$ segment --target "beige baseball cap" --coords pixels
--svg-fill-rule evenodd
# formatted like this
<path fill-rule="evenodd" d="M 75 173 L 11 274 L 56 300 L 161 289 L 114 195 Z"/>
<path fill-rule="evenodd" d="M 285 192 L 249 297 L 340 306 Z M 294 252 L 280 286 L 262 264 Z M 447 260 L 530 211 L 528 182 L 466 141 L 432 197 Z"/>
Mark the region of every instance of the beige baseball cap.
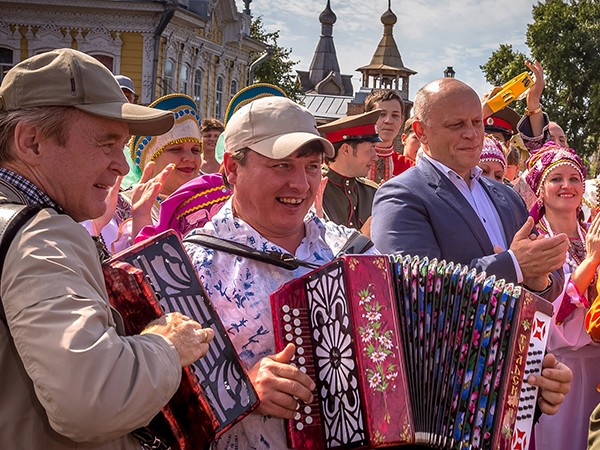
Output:
<path fill-rule="evenodd" d="M 112 73 L 96 59 L 79 51 L 68 48 L 61 48 L 34 56 L 21 62 L 8 71 L 0 86 L 0 110 L 11 111 L 28 107 L 49 106 L 71 106 L 93 115 L 125 122 L 129 125 L 130 133 L 136 135 L 160 135 L 170 130 L 174 123 L 174 114 L 170 111 L 166 111 L 129 103 Z"/>
<path fill-rule="evenodd" d="M 321 143 L 325 155 L 331 157 L 335 154 L 332 144 L 318 133 L 315 117 L 305 108 L 287 98 L 271 96 L 257 99 L 244 106 L 234 113 L 227 123 L 225 133 L 225 148 L 227 152 L 231 153 L 244 148 L 249 148 L 264 156 L 275 159 L 282 159 L 290 155 L 307 143 L 317 141 Z"/>

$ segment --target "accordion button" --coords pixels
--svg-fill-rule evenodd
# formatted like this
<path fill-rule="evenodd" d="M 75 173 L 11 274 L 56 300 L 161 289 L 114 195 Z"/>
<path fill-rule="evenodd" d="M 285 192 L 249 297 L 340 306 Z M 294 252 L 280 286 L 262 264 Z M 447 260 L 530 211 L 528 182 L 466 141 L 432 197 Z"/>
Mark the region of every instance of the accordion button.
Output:
<path fill-rule="evenodd" d="M 297 348 L 296 351 L 299 355 L 303 355 L 304 354 L 304 350 L 301 346 L 300 348 Z"/>
<path fill-rule="evenodd" d="M 309 425 L 311 425 L 313 422 L 313 418 L 309 416 L 307 418 L 306 416 L 305 422 Z"/>
<path fill-rule="evenodd" d="M 304 373 L 308 372 L 307 371 L 306 367 L 300 367 L 299 370 Z"/>
<path fill-rule="evenodd" d="M 303 357 L 299 357 L 298 359 L 298 363 L 304 365 L 305 363 L 305 358 Z"/>
<path fill-rule="evenodd" d="M 300 311 L 298 309 L 294 309 L 292 312 L 292 314 L 296 317 L 298 317 L 300 315 Z"/>
<path fill-rule="evenodd" d="M 304 413 L 306 414 L 310 414 L 312 412 L 312 408 L 309 406 L 305 406 L 304 409 Z"/>
<path fill-rule="evenodd" d="M 302 332 L 301 328 L 295 328 L 295 330 L 294 331 L 296 335 L 301 335 L 302 333 Z"/>
<path fill-rule="evenodd" d="M 296 413 L 294 416 L 294 420 L 299 421 L 301 419 L 301 415 L 300 413 Z"/>
<path fill-rule="evenodd" d="M 301 323 L 300 319 L 297 319 L 297 317 L 294 321 L 294 325 L 296 326 L 300 326 L 301 324 Z"/>
<path fill-rule="evenodd" d="M 286 332 L 290 332 L 292 330 L 292 326 L 290 324 L 286 324 L 284 327 L 284 329 Z"/>
<path fill-rule="evenodd" d="M 283 307 L 282 305 L 282 310 L 284 313 L 288 313 L 290 311 L 290 307 L 288 305 L 284 305 Z"/>
<path fill-rule="evenodd" d="M 295 341 L 298 346 L 301 346 L 303 343 L 303 339 L 299 337 L 295 339 Z"/>
<path fill-rule="evenodd" d="M 302 429 L 303 431 L 304 426 L 305 425 L 301 422 L 298 422 L 296 425 L 297 430 L 301 431 Z"/>
<path fill-rule="evenodd" d="M 283 316 L 283 320 L 286 322 L 290 322 L 291 318 L 290 315 L 287 314 Z"/>
<path fill-rule="evenodd" d="M 290 333 L 286 334 L 286 337 L 285 337 L 288 342 L 294 341 L 293 340 L 293 335 Z"/>

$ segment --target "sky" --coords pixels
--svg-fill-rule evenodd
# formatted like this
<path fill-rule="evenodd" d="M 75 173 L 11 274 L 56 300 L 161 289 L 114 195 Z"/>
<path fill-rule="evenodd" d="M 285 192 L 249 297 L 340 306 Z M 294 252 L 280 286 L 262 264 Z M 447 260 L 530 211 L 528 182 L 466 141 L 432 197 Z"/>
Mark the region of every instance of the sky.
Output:
<path fill-rule="evenodd" d="M 413 99 L 417 90 L 426 83 L 442 76 L 447 66 L 453 66 L 457 78 L 469 84 L 481 95 L 490 89 L 479 66 L 484 64 L 501 43 L 512 44 L 514 49 L 529 53 L 525 43 L 527 24 L 532 22 L 531 10 L 535 0 L 392 0 L 392 10 L 399 19 L 393 29 L 395 39 L 405 66 L 419 73 L 410 78 L 409 98 Z M 355 89 L 359 88 L 361 75 L 354 69 L 368 64 L 383 34 L 383 26 L 379 18 L 388 9 L 388 0 L 331 0 L 331 8 L 338 18 L 333 29 L 334 41 L 342 74 L 351 74 Z M 253 0 L 250 5 L 253 17 L 262 16 L 266 31 L 280 30 L 279 46 L 292 49 L 291 59 L 300 61 L 295 69 L 308 70 L 320 35 L 321 26 L 318 17 L 325 7 L 327 0 Z M 242 1 L 238 0 L 238 10 L 244 9 Z"/>

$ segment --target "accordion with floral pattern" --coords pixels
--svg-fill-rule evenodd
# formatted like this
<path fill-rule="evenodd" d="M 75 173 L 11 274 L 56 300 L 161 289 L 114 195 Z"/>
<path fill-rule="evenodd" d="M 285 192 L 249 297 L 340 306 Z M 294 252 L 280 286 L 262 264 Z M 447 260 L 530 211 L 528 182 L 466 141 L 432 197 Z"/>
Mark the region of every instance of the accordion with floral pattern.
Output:
<path fill-rule="evenodd" d="M 166 231 L 117 254 L 102 266 L 111 304 L 123 317 L 126 333 L 130 335 L 139 333 L 153 320 L 168 312 L 178 311 L 197 321 L 205 328 L 213 328 L 214 338 L 209 347 L 208 353 L 183 371 L 181 385 L 171 400 L 149 426 L 150 430 L 169 445 L 172 450 L 194 450 L 204 448 L 212 441 L 252 411 L 258 404 L 258 397 L 217 314 L 214 309 L 178 236 L 172 231 Z"/>
<path fill-rule="evenodd" d="M 530 375 L 540 373 L 552 310 L 551 303 L 519 287 L 456 264 L 409 257 L 350 255 L 338 259 L 300 278 L 290 281 L 270 296 L 278 352 L 291 342 L 297 346 L 293 363 L 313 378 L 317 385 L 313 403 L 300 405 L 294 418 L 287 422 L 288 445 L 296 449 L 376 448 L 415 443 L 441 449 L 528 449 L 538 389 L 523 381 Z"/>

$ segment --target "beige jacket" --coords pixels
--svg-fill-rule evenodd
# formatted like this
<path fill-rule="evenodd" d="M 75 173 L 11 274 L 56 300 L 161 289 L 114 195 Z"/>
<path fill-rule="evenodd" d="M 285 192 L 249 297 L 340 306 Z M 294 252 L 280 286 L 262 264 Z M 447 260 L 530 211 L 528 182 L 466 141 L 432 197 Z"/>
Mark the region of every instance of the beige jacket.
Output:
<path fill-rule="evenodd" d="M 9 327 L 0 320 L 0 449 L 33 450 L 78 449 L 139 449 L 141 445 L 128 433 L 146 424 L 169 400 L 179 385 L 181 374 L 179 357 L 174 347 L 160 335 L 125 337 L 120 335 L 119 317 L 109 307 L 100 264 L 93 242 L 84 228 L 66 215 L 60 215 L 51 210 L 44 210 L 23 227 L 10 246 L 1 276 L 0 295 Z M 0 186 L 0 198 L 18 202 L 18 197 Z"/>

